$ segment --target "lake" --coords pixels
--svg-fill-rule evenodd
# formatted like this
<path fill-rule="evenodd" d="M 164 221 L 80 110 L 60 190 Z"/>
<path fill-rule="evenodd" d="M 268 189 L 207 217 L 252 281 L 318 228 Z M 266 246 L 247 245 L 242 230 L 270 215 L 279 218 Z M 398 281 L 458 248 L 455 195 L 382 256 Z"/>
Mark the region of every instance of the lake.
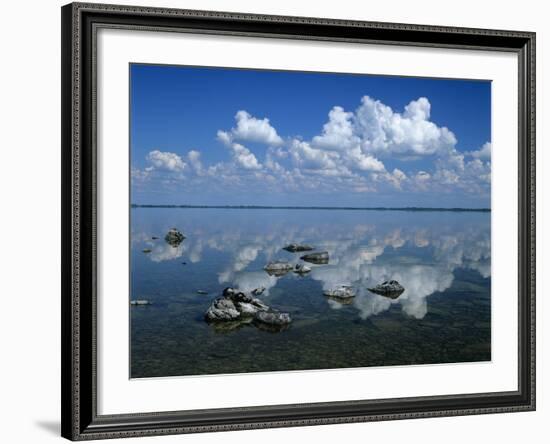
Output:
<path fill-rule="evenodd" d="M 147 299 L 152 305 L 131 306 L 131 341 L 130 374 L 132 378 L 338 368 L 491 361 L 491 212 L 280 209 L 150 208 L 131 208 L 131 299 Z M 282 331 L 267 331 L 250 324 L 228 323 L 208 324 L 203 314 L 226 286 L 248 291 L 261 287 L 267 288 L 259 298 L 273 308 L 291 314 L 291 327 Z M 271 276 L 262 269 L 269 261 L 282 260 L 297 264 L 302 253 L 289 253 L 281 248 L 290 243 L 307 243 L 319 251 L 329 251 L 329 263 L 325 265 L 308 264 L 313 270 L 304 277 L 291 272 L 281 277 Z M 389 279 L 397 280 L 406 289 L 398 298 L 393 299 L 372 293 L 367 289 Z M 358 294 L 346 304 L 324 297 L 323 291 L 341 285 L 352 285 Z M 177 227 L 187 238 L 176 247 L 170 246 L 163 238 L 171 227 Z"/>

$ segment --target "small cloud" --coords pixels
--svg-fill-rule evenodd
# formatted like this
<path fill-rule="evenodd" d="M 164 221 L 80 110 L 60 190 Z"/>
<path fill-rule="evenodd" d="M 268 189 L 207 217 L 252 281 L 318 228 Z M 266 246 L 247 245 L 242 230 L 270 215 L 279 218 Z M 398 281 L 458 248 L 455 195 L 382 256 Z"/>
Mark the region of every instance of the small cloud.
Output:
<path fill-rule="evenodd" d="M 283 144 L 283 139 L 278 135 L 276 130 L 270 123 L 268 118 L 259 119 L 253 116 L 244 110 L 241 110 L 236 113 L 235 118 L 237 126 L 231 129 L 231 135 L 223 131 L 218 131 L 218 139 L 227 144 L 233 140 L 237 140 L 260 143 L 268 145 L 279 145 Z"/>
<path fill-rule="evenodd" d="M 147 159 L 156 169 L 168 171 L 173 172 L 182 172 L 186 168 L 186 164 L 179 155 L 169 152 L 162 152 L 158 150 L 153 150 L 147 155 Z"/>

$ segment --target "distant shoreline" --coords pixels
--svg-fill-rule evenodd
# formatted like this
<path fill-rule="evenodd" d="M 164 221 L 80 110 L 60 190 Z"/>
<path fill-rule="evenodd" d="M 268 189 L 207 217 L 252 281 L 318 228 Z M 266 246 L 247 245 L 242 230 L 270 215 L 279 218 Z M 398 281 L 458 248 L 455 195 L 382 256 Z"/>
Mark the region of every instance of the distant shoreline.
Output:
<path fill-rule="evenodd" d="M 491 212 L 491 208 L 449 208 L 427 207 L 342 207 L 320 206 L 270 206 L 248 205 L 171 205 L 131 204 L 131 208 L 170 208 L 193 209 L 235 209 L 258 210 L 342 210 L 365 211 L 401 211 L 434 212 Z"/>

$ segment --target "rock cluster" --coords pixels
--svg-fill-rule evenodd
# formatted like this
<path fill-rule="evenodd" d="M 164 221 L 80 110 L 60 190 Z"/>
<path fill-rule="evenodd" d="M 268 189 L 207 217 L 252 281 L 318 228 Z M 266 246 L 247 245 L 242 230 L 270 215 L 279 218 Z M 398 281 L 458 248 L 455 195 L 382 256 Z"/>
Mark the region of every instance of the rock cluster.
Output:
<path fill-rule="evenodd" d="M 280 329 L 287 326 L 291 323 L 291 318 L 289 314 L 280 312 L 271 308 L 259 299 L 238 290 L 229 287 L 223 290 L 222 297 L 215 299 L 205 313 L 205 319 L 209 322 L 214 322 L 241 321 L 246 324 L 252 322 L 259 327 L 266 326 L 275 329 Z M 255 289 L 250 293 L 255 294 L 263 292 L 265 289 Z"/>

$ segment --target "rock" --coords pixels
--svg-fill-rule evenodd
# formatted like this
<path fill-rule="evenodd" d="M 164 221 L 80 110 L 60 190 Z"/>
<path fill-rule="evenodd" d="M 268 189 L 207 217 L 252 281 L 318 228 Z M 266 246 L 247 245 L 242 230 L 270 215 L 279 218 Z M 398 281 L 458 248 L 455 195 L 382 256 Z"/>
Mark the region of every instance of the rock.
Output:
<path fill-rule="evenodd" d="M 151 305 L 152 303 L 151 301 L 140 299 L 136 300 L 131 300 L 130 304 L 134 306 L 140 306 L 147 305 Z"/>
<path fill-rule="evenodd" d="M 206 295 L 208 294 L 208 292 L 204 290 L 197 290 L 197 294 Z"/>
<path fill-rule="evenodd" d="M 354 298 L 356 295 L 354 288 L 350 286 L 343 285 L 333 289 L 326 290 L 322 293 L 326 296 L 338 300 L 345 300 Z"/>
<path fill-rule="evenodd" d="M 308 266 L 304 264 L 296 264 L 294 268 L 293 272 L 300 275 L 304 275 L 310 272 L 311 272 L 311 267 Z"/>
<path fill-rule="evenodd" d="M 141 251 L 144 253 L 151 253 L 152 251 L 152 249 L 146 248 Z"/>
<path fill-rule="evenodd" d="M 175 228 L 171 228 L 168 232 L 165 237 L 165 241 L 172 246 L 175 247 L 179 246 L 179 245 L 185 238 L 185 237 L 180 231 Z"/>
<path fill-rule="evenodd" d="M 230 324 L 227 328 L 223 327 L 219 328 L 219 332 L 227 332 L 239 328 L 243 325 L 253 322 L 259 328 L 271 331 L 279 331 L 287 327 L 291 321 L 289 313 L 281 313 L 272 309 L 260 300 L 250 295 L 230 287 L 223 289 L 223 296 L 213 301 L 205 314 L 206 320 L 215 324 Z"/>
<path fill-rule="evenodd" d="M 208 309 L 205 315 L 208 321 L 225 321 L 239 319 L 252 316 L 261 311 L 265 311 L 270 310 L 268 306 L 258 299 L 230 287 L 223 289 L 223 297 L 215 300 Z"/>
<path fill-rule="evenodd" d="M 263 294 L 266 289 L 265 287 L 258 287 L 260 288 L 253 289 L 251 293 L 256 296 Z"/>
<path fill-rule="evenodd" d="M 152 236 L 151 239 L 154 240 L 158 240 L 158 237 L 156 236 Z"/>
<path fill-rule="evenodd" d="M 208 321 L 231 321 L 240 318 L 241 314 L 237 309 L 233 301 L 227 298 L 219 298 L 214 300 L 206 312 L 205 317 Z"/>
<path fill-rule="evenodd" d="M 401 295 L 405 291 L 404 287 L 395 280 L 391 280 L 389 281 L 385 281 L 372 288 L 367 289 L 376 294 L 395 299 Z"/>
<path fill-rule="evenodd" d="M 254 318 L 255 321 L 263 323 L 270 325 L 279 326 L 287 325 L 291 323 L 291 318 L 289 314 L 276 311 L 272 310 L 267 311 L 257 312 Z"/>
<path fill-rule="evenodd" d="M 298 244 L 292 243 L 282 248 L 285 250 L 292 253 L 297 252 L 309 251 L 313 250 L 313 247 L 303 244 Z"/>
<path fill-rule="evenodd" d="M 316 264 L 328 264 L 329 260 L 329 255 L 327 251 L 323 252 L 310 253 L 300 257 L 300 259 L 301 259 L 308 262 Z"/>
<path fill-rule="evenodd" d="M 270 262 L 263 268 L 269 275 L 276 276 L 282 276 L 289 272 L 293 268 L 291 264 L 287 262 L 283 261 L 273 261 L 275 262 Z"/>

